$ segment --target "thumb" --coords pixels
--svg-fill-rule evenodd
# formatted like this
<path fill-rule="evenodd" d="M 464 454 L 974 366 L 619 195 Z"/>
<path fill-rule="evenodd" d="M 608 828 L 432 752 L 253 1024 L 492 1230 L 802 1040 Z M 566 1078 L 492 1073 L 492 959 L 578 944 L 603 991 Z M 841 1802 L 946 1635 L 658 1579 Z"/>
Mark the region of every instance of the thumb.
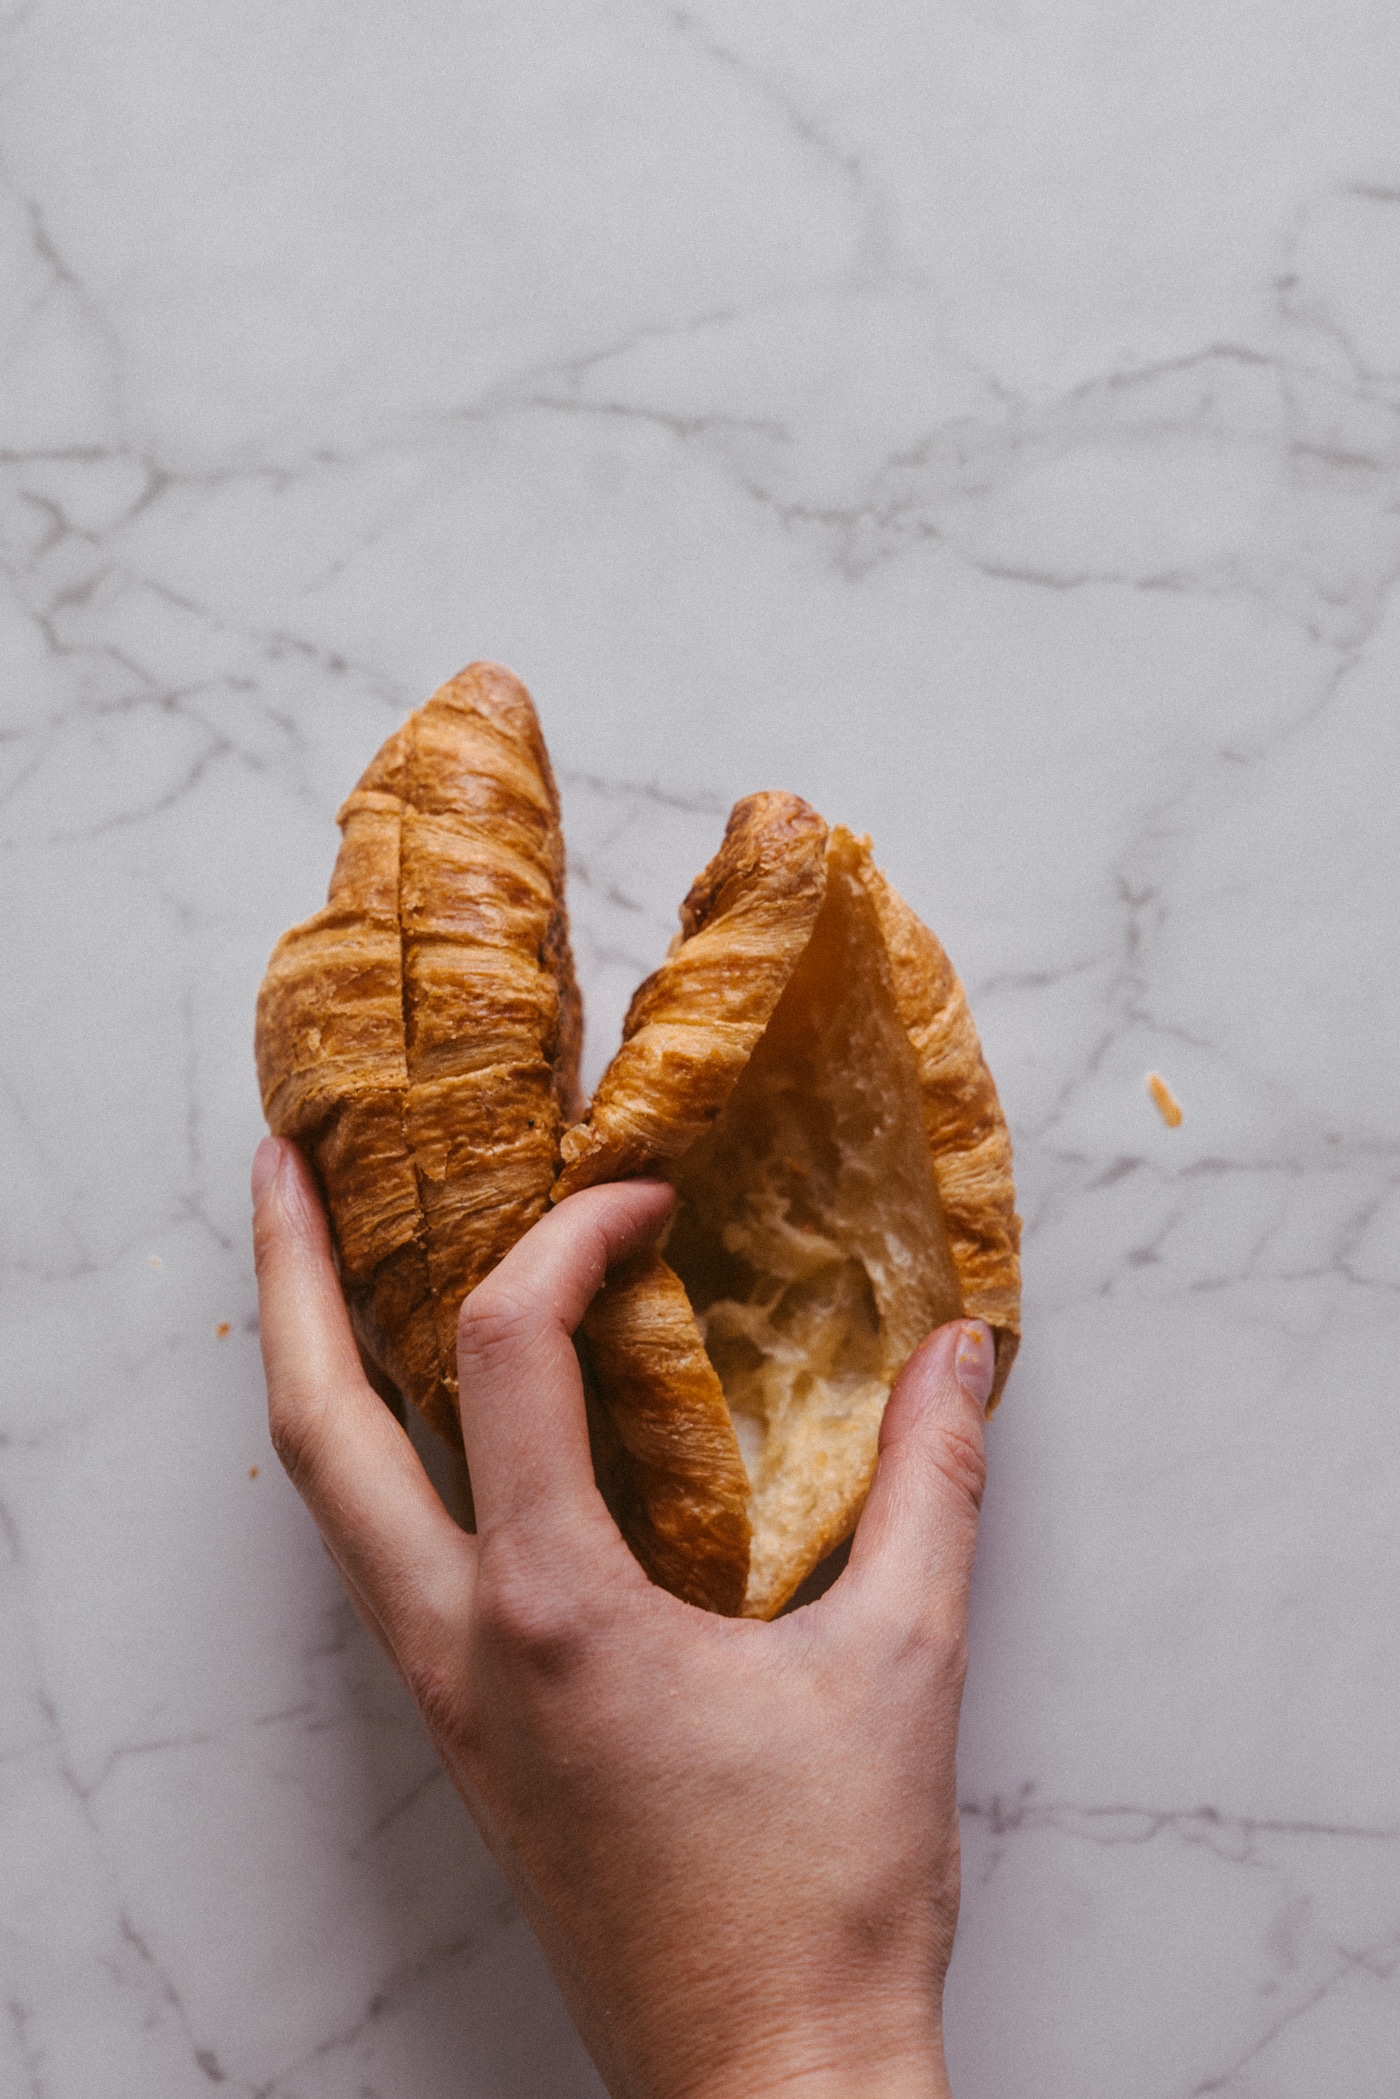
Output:
<path fill-rule="evenodd" d="M 979 1319 L 948 1324 L 931 1334 L 909 1360 L 892 1390 L 881 1428 L 876 1476 L 855 1536 L 846 1580 L 850 1588 L 888 1606 L 904 1620 L 934 1609 L 943 1617 L 950 1609 L 959 1623 L 965 1616 L 985 1474 L 983 1412 L 995 1368 L 991 1330 Z"/>

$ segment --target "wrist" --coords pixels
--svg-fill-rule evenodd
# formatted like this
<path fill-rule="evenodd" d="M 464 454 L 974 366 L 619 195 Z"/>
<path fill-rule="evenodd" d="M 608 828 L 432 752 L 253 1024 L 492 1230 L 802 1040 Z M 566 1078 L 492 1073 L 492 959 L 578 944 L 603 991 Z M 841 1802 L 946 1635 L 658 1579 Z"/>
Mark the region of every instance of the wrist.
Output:
<path fill-rule="evenodd" d="M 773 2081 L 765 2073 L 759 2081 L 738 2075 L 704 2087 L 701 2099 L 952 2099 L 941 2057 L 937 2064 L 898 2067 L 865 2061 L 856 2068 L 798 2071 Z"/>
<path fill-rule="evenodd" d="M 730 2059 L 710 2077 L 701 2077 L 687 2093 L 685 2099 L 950 2099 L 941 2034 L 925 2034 L 917 2044 L 882 2049 L 870 2034 L 854 2034 L 840 2044 L 828 2036 L 813 2032 L 743 2059 Z"/>

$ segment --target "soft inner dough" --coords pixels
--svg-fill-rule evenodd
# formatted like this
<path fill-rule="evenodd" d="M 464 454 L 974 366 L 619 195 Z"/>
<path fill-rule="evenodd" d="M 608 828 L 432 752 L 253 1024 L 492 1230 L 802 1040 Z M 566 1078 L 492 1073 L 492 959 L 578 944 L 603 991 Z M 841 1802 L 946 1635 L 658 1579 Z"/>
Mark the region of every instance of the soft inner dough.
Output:
<path fill-rule="evenodd" d="M 884 944 L 861 879 L 862 850 L 846 832 L 832 833 L 826 895 L 812 936 L 761 1039 L 714 1125 L 671 1168 L 680 1199 L 665 1257 L 682 1279 L 728 1403 L 752 1489 L 753 1544 L 745 1613 L 767 1616 L 850 1530 L 873 1475 L 880 1419 L 893 1381 L 912 1350 L 932 1327 L 961 1313 L 962 1303 L 926 1142 L 917 1068 L 896 1004 Z"/>

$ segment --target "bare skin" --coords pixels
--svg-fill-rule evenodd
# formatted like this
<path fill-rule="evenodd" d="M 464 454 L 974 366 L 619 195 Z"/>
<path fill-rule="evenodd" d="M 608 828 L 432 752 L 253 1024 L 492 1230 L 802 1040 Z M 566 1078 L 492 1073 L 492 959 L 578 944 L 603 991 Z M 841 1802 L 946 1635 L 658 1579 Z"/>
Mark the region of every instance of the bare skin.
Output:
<path fill-rule="evenodd" d="M 464 1305 L 459 1331 L 463 1426 L 480 1532 L 467 1536 L 446 1513 L 401 1427 L 365 1382 L 336 1280 L 323 1212 L 310 1174 L 295 1146 L 267 1139 L 254 1163 L 255 1239 L 272 1437 L 366 1623 L 398 1667 L 454 1783 L 527 1911 L 598 2069 L 616 2099 L 944 2099 L 941 2005 L 960 1893 L 955 1761 L 971 1570 L 983 1480 L 982 1407 L 993 1369 L 989 1330 L 972 1320 L 939 1329 L 911 1359 L 886 1409 L 878 1472 L 844 1574 L 822 1598 L 771 1624 L 722 1619 L 687 1606 L 648 1583 L 608 1515 L 592 1477 L 580 1376 L 570 1337 L 610 1264 L 651 1239 L 669 1214 L 671 1190 L 654 1182 L 601 1186 L 572 1197 L 543 1219 Z"/>

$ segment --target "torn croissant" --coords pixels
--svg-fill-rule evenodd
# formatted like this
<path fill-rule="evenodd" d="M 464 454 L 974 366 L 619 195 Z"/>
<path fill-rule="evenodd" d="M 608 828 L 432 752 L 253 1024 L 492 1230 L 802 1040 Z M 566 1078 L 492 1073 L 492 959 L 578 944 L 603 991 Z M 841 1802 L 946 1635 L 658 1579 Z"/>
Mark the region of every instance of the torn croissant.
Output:
<path fill-rule="evenodd" d="M 599 1181 L 646 1173 L 669 1177 L 680 1198 L 662 1258 L 654 1255 L 612 1276 L 584 1322 L 601 1480 L 626 1537 L 654 1580 L 714 1610 L 771 1618 L 855 1524 L 873 1476 L 882 1411 L 899 1368 L 930 1329 L 961 1314 L 987 1319 L 996 1338 L 995 1405 L 1020 1337 L 1018 1237 L 1008 1133 L 961 986 L 940 946 L 873 865 L 868 843 L 826 823 L 795 795 L 757 794 L 735 806 L 721 850 L 690 891 L 671 956 L 634 996 L 619 1048 L 583 1121 L 564 1136 L 555 1200 Z"/>
<path fill-rule="evenodd" d="M 447 684 L 384 745 L 339 813 L 343 837 L 325 908 L 277 943 L 259 997 L 255 1051 L 268 1125 L 307 1151 L 327 1200 L 342 1285 L 365 1364 L 380 1391 L 404 1395 L 459 1449 L 455 1337 L 459 1305 L 553 1200 L 603 1180 L 662 1173 L 680 1196 L 664 1251 L 639 1254 L 613 1272 L 585 1319 L 581 1341 L 597 1480 L 628 1542 L 654 1581 L 710 1611 L 771 1617 L 855 1524 L 874 1470 L 880 1420 L 894 1377 L 929 1329 L 964 1312 L 988 1320 L 996 1339 L 995 1404 L 1018 1344 L 1019 1274 L 1009 1138 L 963 993 L 942 949 L 874 867 L 868 847 L 788 793 L 755 794 L 734 808 L 720 851 L 691 888 L 670 958 L 634 995 L 619 1048 L 584 1120 L 574 1125 L 581 1022 L 568 941 L 558 796 L 530 696 L 507 670 L 476 663 Z"/>
<path fill-rule="evenodd" d="M 543 1212 L 558 1163 L 560 1134 L 576 1103 L 581 1017 L 568 940 L 558 796 L 534 708 L 525 687 L 499 666 L 478 662 L 449 681 L 384 745 L 338 814 L 343 837 L 325 908 L 277 942 L 258 998 L 256 1053 L 264 1110 L 273 1133 L 298 1139 L 311 1159 L 327 1201 L 341 1278 L 360 1349 L 378 1386 L 402 1393 L 459 1450 L 455 1332 L 460 1302 Z"/>

